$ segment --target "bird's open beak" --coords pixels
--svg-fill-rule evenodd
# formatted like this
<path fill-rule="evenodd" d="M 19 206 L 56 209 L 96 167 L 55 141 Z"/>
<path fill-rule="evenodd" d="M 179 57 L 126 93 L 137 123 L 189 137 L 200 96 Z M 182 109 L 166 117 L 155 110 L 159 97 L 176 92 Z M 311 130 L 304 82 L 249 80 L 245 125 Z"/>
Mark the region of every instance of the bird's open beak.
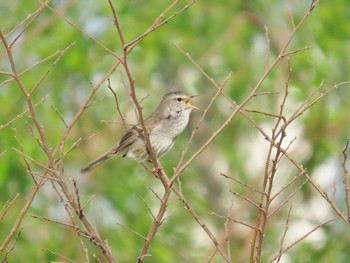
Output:
<path fill-rule="evenodd" d="M 200 110 L 199 108 L 193 105 L 192 105 L 189 103 L 190 99 L 197 97 L 199 95 L 191 95 L 193 96 L 189 96 L 185 101 L 185 103 L 186 107 L 194 109 Z"/>

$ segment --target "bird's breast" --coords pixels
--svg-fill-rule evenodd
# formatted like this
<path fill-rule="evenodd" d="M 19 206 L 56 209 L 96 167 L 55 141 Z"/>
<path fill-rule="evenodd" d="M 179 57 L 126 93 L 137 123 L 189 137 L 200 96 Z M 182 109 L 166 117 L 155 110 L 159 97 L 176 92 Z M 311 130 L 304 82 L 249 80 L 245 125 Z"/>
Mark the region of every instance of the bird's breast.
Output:
<path fill-rule="evenodd" d="M 176 138 L 180 133 L 182 133 L 188 124 L 190 115 L 190 111 L 183 111 L 177 114 L 171 115 L 164 119 L 159 128 L 160 132 L 164 134 L 164 135 L 172 138 Z"/>

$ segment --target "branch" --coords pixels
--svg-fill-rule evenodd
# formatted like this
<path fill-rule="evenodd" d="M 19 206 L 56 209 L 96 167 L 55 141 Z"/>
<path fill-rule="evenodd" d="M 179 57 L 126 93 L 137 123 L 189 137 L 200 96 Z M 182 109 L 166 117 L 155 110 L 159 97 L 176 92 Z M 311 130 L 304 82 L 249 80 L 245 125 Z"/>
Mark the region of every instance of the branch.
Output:
<path fill-rule="evenodd" d="M 7 34 L 5 38 L 6 38 L 10 35 L 11 35 L 15 32 L 22 26 L 29 20 L 29 21 L 20 31 L 17 35 L 12 41 L 9 46 L 10 50 L 17 41 L 23 34 L 33 22 L 48 6 L 48 4 L 52 1 L 50 0 L 43 2 L 42 4 L 34 13 L 30 15 L 20 23 L 8 34 Z"/>
<path fill-rule="evenodd" d="M 285 226 L 283 235 L 282 236 L 280 243 L 279 255 L 277 259 L 277 263 L 279 263 L 282 255 L 283 245 L 285 238 L 286 235 L 289 227 L 289 222 L 291 214 L 292 208 L 294 206 L 290 206 L 290 209 L 289 209 L 287 217 Z"/>
<path fill-rule="evenodd" d="M 154 175 L 159 178 L 162 183 L 164 188 L 164 192 L 160 206 L 157 215 L 156 215 L 151 228 L 149 232 L 142 248 L 140 254 L 138 258 L 138 262 L 140 263 L 144 262 L 144 257 L 148 255 L 148 250 L 152 242 L 162 223 L 167 207 L 168 202 L 171 194 L 169 181 L 156 155 L 150 142 L 149 136 L 149 132 L 145 125 L 143 116 L 142 109 L 136 96 L 135 83 L 130 70 L 128 63 L 128 53 L 131 51 L 125 48 L 124 47 L 123 58 L 119 59 L 125 71 L 129 83 L 130 95 L 136 108 L 139 122 L 144 134 L 145 138 L 146 146 L 148 150 L 150 158 L 154 166 Z M 116 14 L 115 9 L 111 1 L 109 0 L 109 2 L 112 12 L 115 27 L 116 27 L 121 43 L 124 44 L 124 37 L 120 27 L 118 19 Z"/>
<path fill-rule="evenodd" d="M 15 197 L 11 200 L 13 201 L 7 201 L 4 205 L 1 211 L 0 212 L 0 221 L 2 221 L 8 211 L 17 199 L 19 196 L 18 192 Z"/>
<path fill-rule="evenodd" d="M 177 195 L 179 199 L 185 206 L 185 207 L 195 220 L 202 228 L 206 233 L 208 236 L 212 241 L 216 248 L 219 252 L 225 261 L 225 262 L 229 263 L 230 261 L 229 257 L 224 252 L 216 238 L 209 228 L 203 221 L 199 216 L 192 208 L 185 198 L 184 195 L 173 186 L 172 186 L 171 190 Z"/>
<path fill-rule="evenodd" d="M 348 175 L 348 171 L 346 167 L 347 159 L 348 157 L 347 152 L 349 145 L 349 139 L 347 139 L 346 143 L 342 152 L 343 154 L 342 169 L 343 167 L 343 184 L 345 195 L 345 203 L 347 212 L 348 220 L 349 225 L 350 223 L 350 209 L 349 192 Z"/>
<path fill-rule="evenodd" d="M 116 93 L 112 88 L 110 83 L 110 79 L 106 80 L 108 81 L 108 85 L 107 86 L 108 88 L 112 93 L 114 97 L 115 102 L 117 111 L 122 121 L 123 126 L 125 127 L 127 126 L 125 120 L 125 119 L 122 114 L 119 104 L 117 95 Z"/>
<path fill-rule="evenodd" d="M 162 21 L 164 16 L 176 5 L 181 1 L 179 0 L 175 0 L 156 20 L 143 34 L 139 36 L 128 44 L 124 46 L 124 50 L 128 52 L 130 52 L 140 41 L 160 27 L 164 25 L 181 13 L 185 11 L 197 2 L 194 0 L 178 11 L 176 12 L 168 18 L 163 21 Z"/>
<path fill-rule="evenodd" d="M 273 262 L 280 257 L 281 257 L 281 255 L 285 253 L 295 246 L 295 245 L 299 243 L 303 240 L 305 239 L 314 232 L 318 229 L 328 224 L 337 220 L 339 218 L 333 218 L 326 221 L 325 222 L 318 225 L 305 234 L 301 237 L 295 241 L 293 242 L 285 248 L 279 251 L 279 253 L 273 256 L 273 258 L 268 262 Z"/>
<path fill-rule="evenodd" d="M 74 23 L 72 22 L 68 19 L 61 13 L 55 9 L 48 5 L 47 8 L 57 15 L 65 21 L 70 25 L 76 29 L 82 34 L 85 36 L 108 53 L 109 54 L 116 58 L 118 58 L 118 55 L 112 51 L 103 44 L 87 33 Z"/>
<path fill-rule="evenodd" d="M 9 121 L 5 124 L 4 125 L 0 125 L 0 130 L 1 130 L 12 124 L 12 123 L 21 118 L 30 111 L 29 110 L 28 108 L 27 110 L 26 110 L 19 114 L 15 117 Z M 35 108 L 39 105 L 45 101 L 49 98 L 49 96 L 45 96 L 45 97 L 41 99 L 38 103 L 34 104 L 33 107 Z"/>

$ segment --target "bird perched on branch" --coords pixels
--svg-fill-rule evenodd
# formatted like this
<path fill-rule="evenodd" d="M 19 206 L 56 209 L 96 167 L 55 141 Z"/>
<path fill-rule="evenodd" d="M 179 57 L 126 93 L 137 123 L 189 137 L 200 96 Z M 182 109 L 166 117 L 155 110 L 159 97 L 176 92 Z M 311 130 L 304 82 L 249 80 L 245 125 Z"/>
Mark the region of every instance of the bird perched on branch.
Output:
<path fill-rule="evenodd" d="M 190 100 L 197 96 L 191 96 L 182 91 L 177 91 L 168 93 L 164 96 L 156 109 L 144 122 L 150 141 L 152 147 L 157 157 L 160 157 L 167 153 L 172 147 L 177 136 L 182 133 L 188 124 L 192 109 L 198 109 L 197 107 L 190 104 Z M 113 147 L 108 151 L 82 169 L 81 172 L 85 173 L 90 171 L 99 165 L 112 157 L 118 155 L 131 158 L 140 162 L 151 161 L 149 151 L 147 147 L 144 132 L 140 124 L 138 124 L 129 129 L 120 140 L 119 144 Z"/>

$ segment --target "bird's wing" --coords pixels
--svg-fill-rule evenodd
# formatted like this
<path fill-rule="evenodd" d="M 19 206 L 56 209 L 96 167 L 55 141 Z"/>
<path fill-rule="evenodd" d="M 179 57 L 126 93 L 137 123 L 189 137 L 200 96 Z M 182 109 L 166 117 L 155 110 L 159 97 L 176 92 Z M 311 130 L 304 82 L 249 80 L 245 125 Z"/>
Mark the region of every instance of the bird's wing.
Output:
<path fill-rule="evenodd" d="M 134 126 L 129 130 L 127 131 L 121 139 L 119 143 L 119 146 L 116 148 L 115 153 L 121 152 L 121 151 L 125 150 L 125 149 L 136 141 L 138 137 L 143 138 L 144 138 L 142 131 L 143 130 L 136 126 Z"/>

